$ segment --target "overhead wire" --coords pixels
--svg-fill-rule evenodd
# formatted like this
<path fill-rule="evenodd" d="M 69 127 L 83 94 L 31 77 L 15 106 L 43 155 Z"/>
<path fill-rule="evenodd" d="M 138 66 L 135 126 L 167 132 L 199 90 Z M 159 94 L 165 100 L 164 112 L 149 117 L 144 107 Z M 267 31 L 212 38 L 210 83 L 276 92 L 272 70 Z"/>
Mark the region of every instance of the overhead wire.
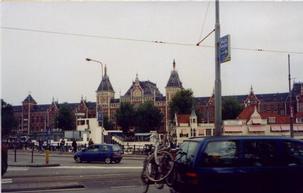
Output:
<path fill-rule="evenodd" d="M 204 31 L 205 23 L 206 25 L 206 20 L 208 15 L 208 11 L 210 6 L 210 1 L 208 1 L 208 2 L 204 16 L 203 22 L 201 28 L 199 39 L 201 39 Z"/>
<path fill-rule="evenodd" d="M 97 35 L 87 34 L 76 33 L 64 32 L 53 31 L 45 30 L 31 29 L 25 28 L 9 27 L 1 26 L 0 28 L 2 29 L 19 31 L 34 32 L 51 34 L 62 35 L 67 35 L 83 37 L 98 38 L 104 39 L 119 40 L 127 41 L 140 42 L 148 43 L 161 44 L 173 45 L 182 46 L 203 47 L 208 48 L 214 48 L 214 46 L 212 45 L 200 45 L 200 43 L 196 44 L 192 43 L 169 42 L 154 40 L 137 39 L 133 38 L 118 37 L 108 36 Z M 236 50 L 246 51 L 265 52 L 278 53 L 299 54 L 303 54 L 303 51 L 295 51 L 275 50 L 271 49 L 253 48 L 252 48 L 231 47 L 231 49 Z M 207 38 L 210 34 L 214 32 L 214 30 L 212 30 L 207 36 L 200 41 L 201 43 L 203 39 Z"/>

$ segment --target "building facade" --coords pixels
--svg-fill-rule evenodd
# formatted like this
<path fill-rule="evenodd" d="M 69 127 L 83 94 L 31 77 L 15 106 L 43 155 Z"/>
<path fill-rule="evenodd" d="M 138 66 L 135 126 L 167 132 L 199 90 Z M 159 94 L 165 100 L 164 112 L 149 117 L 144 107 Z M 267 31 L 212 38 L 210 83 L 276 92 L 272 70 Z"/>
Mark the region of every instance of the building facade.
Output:
<path fill-rule="evenodd" d="M 105 116 L 114 123 L 115 128 L 119 128 L 116 123 L 115 114 L 121 103 L 126 102 L 133 104 L 135 106 L 148 101 L 153 102 L 156 107 L 161 111 L 164 117 L 163 120 L 162 132 L 168 131 L 174 121 L 169 118 L 169 103 L 177 92 L 183 89 L 182 83 L 176 68 L 176 62 L 173 60 L 173 68 L 167 82 L 165 89 L 165 96 L 161 93 L 156 84 L 148 80 L 146 81 L 139 80 L 138 74 L 132 83 L 126 93 L 118 98 L 115 98 L 115 92 L 110 80 L 106 66 L 105 72 L 99 85 L 96 91 L 96 102 L 88 102 L 82 98 L 79 103 L 71 103 L 69 104 L 77 119 L 90 118 L 97 118 L 100 122 Z M 24 100 L 20 106 L 13 106 L 15 116 L 18 121 L 18 128 L 16 128 L 16 133 L 29 134 L 36 132 L 44 132 L 50 130 L 52 131 L 57 129 L 55 118 L 59 110 L 59 103 L 53 100 L 51 104 L 38 104 L 30 94 Z M 289 101 L 289 96 L 288 92 L 283 93 L 255 94 L 251 86 L 249 94 L 245 95 L 225 96 L 234 98 L 246 107 L 254 105 L 259 113 L 273 113 L 279 116 L 290 116 Z M 215 103 L 214 98 L 214 94 L 208 97 L 196 97 L 195 99 L 197 114 L 197 123 L 204 124 L 210 124 L 214 123 L 214 110 Z M 303 123 L 303 83 L 294 83 L 292 91 L 292 101 L 294 120 L 298 123 Z"/>

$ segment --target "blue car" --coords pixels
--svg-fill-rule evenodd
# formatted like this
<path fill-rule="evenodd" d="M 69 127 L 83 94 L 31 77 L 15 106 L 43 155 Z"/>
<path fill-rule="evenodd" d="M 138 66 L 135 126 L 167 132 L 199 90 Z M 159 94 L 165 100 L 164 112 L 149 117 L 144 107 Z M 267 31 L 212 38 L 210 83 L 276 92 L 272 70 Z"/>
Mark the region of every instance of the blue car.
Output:
<path fill-rule="evenodd" d="M 84 161 L 88 162 L 95 161 L 102 161 L 106 163 L 106 164 L 113 163 L 119 163 L 122 159 L 122 152 L 121 148 L 117 145 L 109 144 L 96 144 L 89 146 L 89 147 L 75 153 L 74 156 L 74 160 L 79 163 Z"/>
<path fill-rule="evenodd" d="M 303 193 L 302 181 L 303 177 L 303 141 L 293 139 L 286 137 L 276 137 L 264 136 L 260 137 L 246 136 L 237 136 L 233 137 L 227 136 L 217 137 L 195 138 L 185 140 L 181 146 L 176 158 L 175 169 L 173 173 L 175 179 L 170 192 L 187 193 L 201 193 L 205 192 L 210 193 Z"/>

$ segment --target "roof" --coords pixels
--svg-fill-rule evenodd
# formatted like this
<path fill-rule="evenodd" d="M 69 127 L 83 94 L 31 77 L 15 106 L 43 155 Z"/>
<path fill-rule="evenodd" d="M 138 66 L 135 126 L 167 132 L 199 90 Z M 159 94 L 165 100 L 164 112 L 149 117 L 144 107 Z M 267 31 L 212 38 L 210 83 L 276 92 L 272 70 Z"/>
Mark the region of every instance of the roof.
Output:
<path fill-rule="evenodd" d="M 258 99 L 259 100 L 262 102 L 278 102 L 282 101 L 285 102 L 289 94 L 287 93 L 275 93 L 273 94 L 257 94 L 256 96 Z"/>
<path fill-rule="evenodd" d="M 275 123 L 276 124 L 286 124 L 290 122 L 289 116 L 285 116 L 279 115 L 277 113 L 266 111 L 268 112 L 261 112 L 260 114 L 263 120 L 264 119 L 268 119 L 270 117 L 274 117 L 276 118 Z"/>
<path fill-rule="evenodd" d="M 267 140 L 267 139 L 271 140 L 275 139 L 280 140 L 288 139 L 289 140 L 299 141 L 302 142 L 302 140 L 298 140 L 291 138 L 287 136 L 270 136 L 266 135 L 260 136 L 262 135 L 256 136 L 252 136 L 246 135 L 248 136 L 243 135 L 245 136 L 217 136 L 199 137 L 194 137 L 189 139 L 183 140 L 186 141 L 196 141 L 213 140 L 231 140 L 242 139 L 247 140 L 251 139 L 256 140 Z"/>
<path fill-rule="evenodd" d="M 174 69 L 171 73 L 171 74 L 167 83 L 166 87 L 174 87 L 183 88 L 182 83 L 179 78 L 178 72 L 175 70 Z"/>
<path fill-rule="evenodd" d="M 95 111 L 96 107 L 96 102 L 86 102 L 86 104 L 89 110 L 90 109 L 94 109 Z"/>
<path fill-rule="evenodd" d="M 161 97 L 163 96 L 157 87 L 156 84 L 150 81 L 138 81 L 138 82 L 140 86 L 143 90 L 144 95 L 151 95 L 153 96 L 155 92 L 156 97 Z M 133 82 L 131 86 L 128 90 L 124 96 L 130 96 L 131 94 L 131 92 L 135 85 L 135 82 Z"/>
<path fill-rule="evenodd" d="M 101 82 L 100 82 L 99 86 L 97 90 L 97 92 L 103 91 L 107 91 L 114 92 L 114 91 L 108 76 L 106 75 L 108 74 L 104 74 L 104 75 Z"/>
<path fill-rule="evenodd" d="M 301 82 L 296 82 L 298 83 L 294 83 L 293 86 L 292 93 L 293 91 L 293 96 L 299 95 L 301 90 L 303 87 L 303 83 Z"/>
<path fill-rule="evenodd" d="M 117 99 L 111 98 L 110 102 L 113 103 L 119 103 L 120 101 L 120 99 Z"/>
<path fill-rule="evenodd" d="M 30 93 L 24 100 L 23 103 L 31 103 L 38 104 L 36 102 L 31 95 Z"/>
<path fill-rule="evenodd" d="M 248 106 L 242 110 L 242 111 L 238 116 L 237 118 L 240 119 L 248 120 L 251 116 L 254 111 L 255 107 L 255 105 L 250 105 Z"/>
<path fill-rule="evenodd" d="M 13 106 L 13 112 L 22 112 L 22 106 Z"/>
<path fill-rule="evenodd" d="M 50 106 L 51 105 L 45 104 L 47 105 L 43 104 L 45 105 L 34 105 L 32 111 L 35 112 L 43 112 L 47 111 Z"/>
<path fill-rule="evenodd" d="M 183 123 L 189 123 L 189 119 L 190 115 L 188 114 L 178 114 L 177 117 L 177 122 L 178 124 Z"/>
<path fill-rule="evenodd" d="M 166 97 L 164 96 L 156 96 L 156 101 L 166 101 Z"/>

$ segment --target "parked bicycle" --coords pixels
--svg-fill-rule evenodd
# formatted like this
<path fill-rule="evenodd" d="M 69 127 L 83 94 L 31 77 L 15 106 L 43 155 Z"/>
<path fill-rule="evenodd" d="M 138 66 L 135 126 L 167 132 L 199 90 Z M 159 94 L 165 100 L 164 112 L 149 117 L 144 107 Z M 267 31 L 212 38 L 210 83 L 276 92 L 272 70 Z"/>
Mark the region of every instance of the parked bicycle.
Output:
<path fill-rule="evenodd" d="M 152 140 L 154 140 L 154 151 L 148 154 L 148 155 L 144 161 L 143 165 L 143 169 L 141 175 L 141 179 L 143 183 L 144 187 L 143 192 L 144 193 L 148 192 L 149 186 L 151 184 L 155 184 L 158 189 L 164 188 L 164 184 L 171 185 L 170 180 L 171 182 L 171 178 L 170 174 L 172 173 L 174 166 L 174 157 L 171 152 L 171 149 L 169 141 L 167 137 L 168 136 L 164 136 L 164 139 L 162 144 L 160 144 L 159 136 L 157 133 Z"/>

